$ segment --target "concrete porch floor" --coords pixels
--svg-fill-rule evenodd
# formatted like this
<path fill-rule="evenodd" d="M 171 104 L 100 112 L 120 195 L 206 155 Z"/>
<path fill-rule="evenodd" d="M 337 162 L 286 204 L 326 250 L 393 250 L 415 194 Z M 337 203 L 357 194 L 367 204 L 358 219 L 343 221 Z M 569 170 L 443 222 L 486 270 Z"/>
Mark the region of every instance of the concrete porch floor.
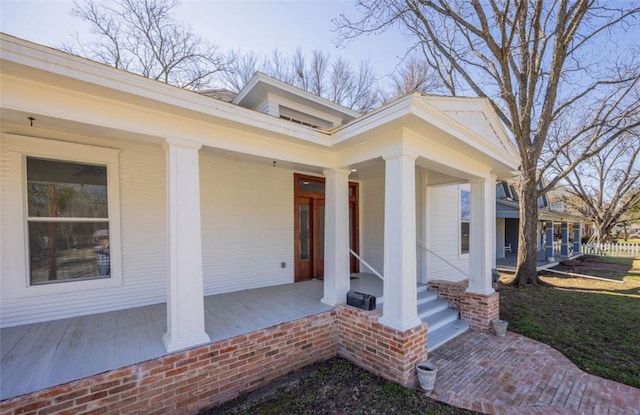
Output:
<path fill-rule="evenodd" d="M 107 371 L 167 355 L 161 339 L 166 330 L 166 304 L 156 304 L 147 306 L 0 329 L 0 400 L 6 399 Z M 307 281 L 220 294 L 204 297 L 205 319 L 205 329 L 212 342 L 233 337 L 324 312 L 334 308 L 320 302 L 323 295 L 323 282 L 319 280 Z M 359 278 L 351 280 L 351 289 L 379 296 L 382 292 L 382 281 L 370 274 L 360 274 Z"/>
<path fill-rule="evenodd" d="M 508 333 L 505 338 L 478 332 L 471 331 L 461 335 L 428 355 L 429 360 L 437 365 L 438 371 L 434 390 L 426 393 L 430 397 L 456 406 L 489 414 L 581 414 L 617 414 L 640 415 L 640 389 L 590 375 L 582 371 L 560 353 L 551 347 L 515 333 Z"/>

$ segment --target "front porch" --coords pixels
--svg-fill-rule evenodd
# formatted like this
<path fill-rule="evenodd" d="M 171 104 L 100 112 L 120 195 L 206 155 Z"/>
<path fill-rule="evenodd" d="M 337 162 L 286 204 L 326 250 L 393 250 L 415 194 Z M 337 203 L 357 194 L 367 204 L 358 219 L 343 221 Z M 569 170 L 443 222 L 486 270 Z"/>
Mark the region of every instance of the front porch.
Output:
<path fill-rule="evenodd" d="M 147 306 L 0 329 L 1 370 L 0 375 L 0 400 L 6 399 L 86 377 L 168 355 L 162 341 L 162 336 L 166 331 L 166 304 Z M 334 309 L 320 302 L 323 292 L 323 282 L 319 280 L 307 281 L 220 294 L 204 297 L 205 313 L 205 330 L 213 342 L 231 338 Z M 351 279 L 351 289 L 380 296 L 382 292 L 382 281 L 371 275 L 363 274 L 357 279 Z"/>
<path fill-rule="evenodd" d="M 571 253 L 570 255 L 566 256 L 561 255 L 558 249 L 555 254 L 553 262 L 549 262 L 546 257 L 546 253 L 543 251 L 537 251 L 536 266 L 538 271 L 553 267 L 559 264 L 560 262 L 580 256 L 582 254 L 575 254 Z M 496 268 L 498 271 L 515 272 L 517 264 L 517 253 L 506 254 L 503 258 L 496 259 Z"/>

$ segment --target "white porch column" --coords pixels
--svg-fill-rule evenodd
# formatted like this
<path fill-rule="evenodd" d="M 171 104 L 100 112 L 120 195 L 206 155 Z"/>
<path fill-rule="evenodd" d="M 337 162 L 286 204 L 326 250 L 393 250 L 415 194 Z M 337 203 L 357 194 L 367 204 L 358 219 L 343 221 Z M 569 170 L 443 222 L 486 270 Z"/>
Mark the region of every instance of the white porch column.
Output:
<path fill-rule="evenodd" d="M 469 269 L 470 279 L 468 288 L 466 292 L 478 294 L 488 295 L 494 292 L 492 285 L 492 268 L 495 256 L 495 185 L 495 181 L 491 175 L 489 178 L 470 181 L 471 195 L 471 203 Z"/>
<path fill-rule="evenodd" d="M 416 155 L 401 152 L 385 156 L 385 192 L 384 247 L 384 281 L 383 286 L 384 300 L 383 315 L 378 322 L 397 330 L 405 331 L 422 323 L 417 314 L 416 242 L 415 181 L 415 163 Z"/>
<path fill-rule="evenodd" d="M 346 302 L 346 294 L 350 287 L 349 220 L 349 187 L 348 178 L 350 170 L 331 169 L 323 171 L 325 178 L 325 227 L 324 250 L 324 296 L 321 301 L 326 304 L 333 306 Z"/>
<path fill-rule="evenodd" d="M 175 138 L 166 138 L 164 145 L 166 155 L 167 185 L 168 260 L 167 332 L 162 338 L 167 351 L 174 351 L 211 341 L 204 328 L 204 313 L 201 234 L 200 207 L 199 154 L 200 144 Z"/>

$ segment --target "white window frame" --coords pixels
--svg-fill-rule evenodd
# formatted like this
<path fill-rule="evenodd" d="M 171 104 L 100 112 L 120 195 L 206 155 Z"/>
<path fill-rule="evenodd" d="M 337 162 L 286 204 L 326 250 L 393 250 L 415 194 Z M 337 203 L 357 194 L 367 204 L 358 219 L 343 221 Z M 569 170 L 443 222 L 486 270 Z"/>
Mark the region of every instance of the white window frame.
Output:
<path fill-rule="evenodd" d="M 7 182 L 10 202 L 7 210 L 10 218 L 16 218 L 8 223 L 7 238 L 2 242 L 6 244 L 12 240 L 11 246 L 7 246 L 5 259 L 7 267 L 3 277 L 3 289 L 15 296 L 35 296 L 57 294 L 122 286 L 123 282 L 121 266 L 120 204 L 119 195 L 119 154 L 121 150 L 90 145 L 9 134 L 4 134 L 4 138 L 9 160 L 9 177 Z M 70 162 L 105 165 L 107 169 L 108 209 L 110 237 L 111 274 L 109 278 L 81 280 L 66 280 L 59 283 L 31 285 L 29 267 L 28 218 L 26 161 L 27 157 L 33 157 Z"/>

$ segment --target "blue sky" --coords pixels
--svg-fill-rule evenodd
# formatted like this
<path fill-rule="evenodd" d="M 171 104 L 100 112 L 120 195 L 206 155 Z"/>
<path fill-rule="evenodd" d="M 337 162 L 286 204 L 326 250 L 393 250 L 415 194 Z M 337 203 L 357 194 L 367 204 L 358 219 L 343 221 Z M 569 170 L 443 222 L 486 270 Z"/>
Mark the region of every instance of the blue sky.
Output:
<path fill-rule="evenodd" d="M 265 0 L 253 1 L 218 0 L 184 0 L 175 13 L 177 19 L 190 25 L 194 33 L 228 51 L 233 49 L 250 50 L 267 54 L 276 48 L 288 55 L 299 47 L 308 53 L 315 49 L 320 49 L 334 56 L 343 55 L 355 66 L 363 59 L 369 59 L 377 75 L 382 76 L 392 72 L 409 44 L 404 34 L 397 30 L 373 37 L 358 38 L 345 47 L 337 47 L 333 41 L 337 35 L 332 32 L 333 26 L 332 19 L 343 13 L 349 16 L 357 16 L 353 0 L 308 0 L 286 1 Z M 41 44 L 55 47 L 71 39 L 71 33 L 87 34 L 87 27 L 80 19 L 69 16 L 73 1 L 59 0 L 0 0 L 0 31 Z"/>

